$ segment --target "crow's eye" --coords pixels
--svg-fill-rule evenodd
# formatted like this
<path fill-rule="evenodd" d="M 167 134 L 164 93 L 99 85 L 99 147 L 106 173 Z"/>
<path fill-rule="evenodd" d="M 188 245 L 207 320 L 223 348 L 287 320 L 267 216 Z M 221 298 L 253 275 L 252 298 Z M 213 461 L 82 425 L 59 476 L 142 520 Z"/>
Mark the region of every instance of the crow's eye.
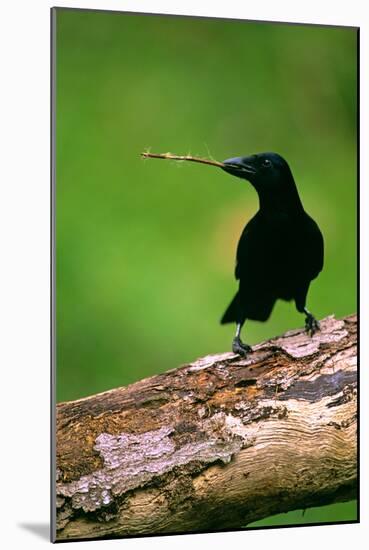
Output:
<path fill-rule="evenodd" d="M 263 167 L 270 167 L 272 163 L 271 162 L 269 159 L 265 159 L 262 164 Z"/>

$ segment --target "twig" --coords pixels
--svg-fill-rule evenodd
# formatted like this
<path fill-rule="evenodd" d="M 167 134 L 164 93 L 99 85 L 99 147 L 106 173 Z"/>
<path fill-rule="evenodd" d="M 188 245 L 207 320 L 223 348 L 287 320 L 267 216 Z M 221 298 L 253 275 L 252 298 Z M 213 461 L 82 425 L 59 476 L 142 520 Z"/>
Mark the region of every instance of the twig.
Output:
<path fill-rule="evenodd" d="M 169 153 L 158 154 L 146 152 L 141 153 L 142 158 L 152 158 L 165 159 L 181 161 L 188 161 L 193 162 L 210 165 L 222 168 L 224 167 L 224 164 L 221 162 L 211 160 L 203 158 L 194 157 L 189 155 L 182 156 L 176 155 Z"/>

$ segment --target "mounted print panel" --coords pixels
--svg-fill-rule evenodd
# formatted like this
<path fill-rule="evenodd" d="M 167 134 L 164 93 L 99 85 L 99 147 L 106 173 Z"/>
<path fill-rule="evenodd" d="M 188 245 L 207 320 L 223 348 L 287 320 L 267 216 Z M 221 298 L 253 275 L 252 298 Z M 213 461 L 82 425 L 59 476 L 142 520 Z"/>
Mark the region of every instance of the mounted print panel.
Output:
<path fill-rule="evenodd" d="M 357 225 L 358 163 L 357 128 L 358 28 L 56 8 L 52 9 L 52 193 L 53 197 L 52 508 L 53 540 L 63 541 L 242 530 L 290 526 L 357 522 Z"/>

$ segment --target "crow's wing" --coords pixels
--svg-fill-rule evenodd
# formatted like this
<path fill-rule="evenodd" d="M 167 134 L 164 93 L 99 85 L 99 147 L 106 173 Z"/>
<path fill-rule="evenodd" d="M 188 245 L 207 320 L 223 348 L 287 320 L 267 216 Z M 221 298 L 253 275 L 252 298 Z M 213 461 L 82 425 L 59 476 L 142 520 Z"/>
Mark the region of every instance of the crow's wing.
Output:
<path fill-rule="evenodd" d="M 305 245 L 302 251 L 303 261 L 305 268 L 305 272 L 308 279 L 311 280 L 317 277 L 323 267 L 324 261 L 324 242 L 322 234 L 316 222 L 307 214 L 303 225 L 304 241 Z"/>
<path fill-rule="evenodd" d="M 261 218 L 259 211 L 248 223 L 243 230 L 237 248 L 235 274 L 236 279 L 254 281 L 263 280 L 267 281 L 276 277 L 275 268 L 283 266 L 295 273 L 299 279 L 299 273 L 305 279 L 309 281 L 315 278 L 322 269 L 324 258 L 324 245 L 322 233 L 314 220 L 305 213 L 297 219 L 286 218 L 282 223 L 278 220 Z"/>

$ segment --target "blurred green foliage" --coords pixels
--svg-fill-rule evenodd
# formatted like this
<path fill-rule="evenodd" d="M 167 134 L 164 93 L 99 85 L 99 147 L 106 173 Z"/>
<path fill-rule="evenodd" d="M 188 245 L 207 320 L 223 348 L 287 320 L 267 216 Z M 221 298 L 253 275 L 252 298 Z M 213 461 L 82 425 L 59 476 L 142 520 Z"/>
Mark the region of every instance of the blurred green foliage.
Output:
<path fill-rule="evenodd" d="M 319 317 L 334 314 L 339 317 L 356 311 L 356 29 L 342 28 L 71 10 L 58 8 L 56 42 L 56 175 L 57 401 L 79 398 L 161 372 L 206 354 L 229 350 L 234 326 L 221 326 L 218 321 L 237 288 L 233 275 L 235 248 L 243 225 L 258 209 L 257 195 L 251 186 L 213 167 L 140 159 L 140 151 L 187 153 L 221 159 L 270 150 L 282 154 L 290 163 L 306 210 L 318 221 L 325 238 L 325 268 L 311 287 L 307 306 Z M 245 331 L 251 344 L 304 324 L 292 303 L 278 302 L 268 323 L 248 322 Z M 324 508 L 332 521 L 357 517 L 354 503 Z M 288 523 L 312 522 L 309 509 L 303 519 L 301 512 L 286 515 Z"/>

